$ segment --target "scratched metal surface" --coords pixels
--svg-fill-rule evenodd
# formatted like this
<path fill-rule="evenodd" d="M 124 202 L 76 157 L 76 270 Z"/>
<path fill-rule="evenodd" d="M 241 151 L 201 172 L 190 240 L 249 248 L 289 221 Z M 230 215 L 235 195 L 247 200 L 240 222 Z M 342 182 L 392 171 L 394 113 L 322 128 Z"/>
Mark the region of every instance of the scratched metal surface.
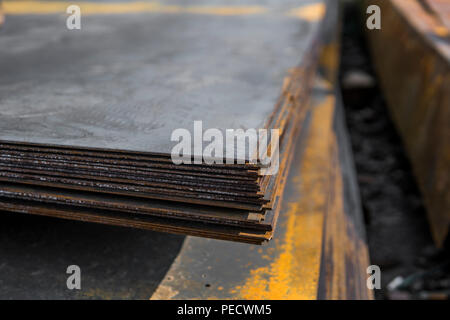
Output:
<path fill-rule="evenodd" d="M 10 15 L 0 35 L 0 140 L 152 152 L 169 153 L 174 144 L 169 138 L 176 127 L 192 130 L 194 120 L 202 120 L 204 128 L 262 128 L 280 94 L 282 81 L 288 69 L 301 63 L 318 27 L 316 22 L 289 15 L 290 9 L 324 2 L 323 1 L 239 1 L 239 6 L 258 4 L 267 11 L 263 14 L 234 15 L 149 12 L 133 14 L 99 15 L 82 16 L 82 30 L 70 31 L 65 28 L 65 15 Z M 228 1 L 202 1 L 195 5 L 230 6 Z M 169 1 L 184 7 L 189 1 Z"/>

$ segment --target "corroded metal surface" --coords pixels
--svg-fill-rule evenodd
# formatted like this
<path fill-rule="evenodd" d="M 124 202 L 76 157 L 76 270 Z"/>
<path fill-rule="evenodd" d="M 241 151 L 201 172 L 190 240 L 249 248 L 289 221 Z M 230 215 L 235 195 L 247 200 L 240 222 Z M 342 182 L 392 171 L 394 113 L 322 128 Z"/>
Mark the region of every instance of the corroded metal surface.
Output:
<path fill-rule="evenodd" d="M 386 1 L 370 1 L 380 5 L 383 15 L 383 28 L 379 31 L 369 31 L 368 35 L 380 80 L 388 101 L 391 113 L 408 151 L 419 186 L 424 196 L 434 239 L 437 245 L 442 245 L 448 234 L 450 223 L 450 28 L 442 22 L 448 20 L 445 15 L 444 3 L 437 1 L 427 1 L 434 11 L 428 11 L 417 1 L 394 0 Z"/>

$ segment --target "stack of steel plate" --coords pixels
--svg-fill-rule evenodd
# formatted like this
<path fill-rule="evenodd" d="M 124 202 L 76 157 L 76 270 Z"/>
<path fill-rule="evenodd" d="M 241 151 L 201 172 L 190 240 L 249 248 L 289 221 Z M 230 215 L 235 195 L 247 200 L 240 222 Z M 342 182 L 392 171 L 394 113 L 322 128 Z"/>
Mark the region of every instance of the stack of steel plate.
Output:
<path fill-rule="evenodd" d="M 1 107 L 0 140 L 0 210 L 27 213 L 259 244 L 271 239 L 276 223 L 281 195 L 292 155 L 293 145 L 305 122 L 307 101 L 316 64 L 321 29 L 326 15 L 315 14 L 314 19 L 302 19 L 287 1 L 287 5 L 273 2 L 268 13 L 249 17 L 241 14 L 221 16 L 192 14 L 187 10 L 172 14 L 154 12 L 145 17 L 118 16 L 110 20 L 103 16 L 86 17 L 87 29 L 79 34 L 60 34 L 49 25 L 49 33 L 28 49 L 16 51 L 0 44 L 0 63 L 3 70 L 0 82 Z M 279 129 L 279 168 L 275 174 L 263 175 L 264 165 L 248 161 L 256 149 L 249 149 L 241 159 L 244 163 L 220 164 L 175 164 L 172 160 L 173 134 L 178 128 L 193 133 L 194 122 L 201 120 L 204 130 L 215 128 L 225 136 L 228 129 Z M 309 11 L 324 12 L 325 4 L 321 1 L 305 1 Z M 200 141 L 200 151 L 195 147 L 188 159 L 201 158 L 206 142 Z M 241 151 L 234 148 L 231 154 L 236 155 Z"/>

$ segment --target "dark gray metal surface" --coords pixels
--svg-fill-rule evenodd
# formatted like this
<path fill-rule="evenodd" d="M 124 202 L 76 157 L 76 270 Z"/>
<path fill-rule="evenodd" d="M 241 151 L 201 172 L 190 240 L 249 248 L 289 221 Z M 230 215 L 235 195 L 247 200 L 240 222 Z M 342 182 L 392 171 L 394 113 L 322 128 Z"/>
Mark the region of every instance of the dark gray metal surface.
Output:
<path fill-rule="evenodd" d="M 261 4 L 269 13 L 258 15 L 212 15 L 149 13 L 122 15 L 82 15 L 82 30 L 66 30 L 64 16 L 11 16 L 0 35 L 0 139 L 5 140 L 154 152 L 169 153 L 174 144 L 170 139 L 172 131 L 177 128 L 193 129 L 193 120 L 202 120 L 204 128 L 263 128 L 280 94 L 282 83 L 288 69 L 302 62 L 305 48 L 309 47 L 318 24 L 287 15 L 290 10 L 299 6 L 323 1 L 269 1 Z M 215 5 L 228 6 L 227 1 L 214 1 Z M 240 7 L 247 4 L 239 0 Z"/>

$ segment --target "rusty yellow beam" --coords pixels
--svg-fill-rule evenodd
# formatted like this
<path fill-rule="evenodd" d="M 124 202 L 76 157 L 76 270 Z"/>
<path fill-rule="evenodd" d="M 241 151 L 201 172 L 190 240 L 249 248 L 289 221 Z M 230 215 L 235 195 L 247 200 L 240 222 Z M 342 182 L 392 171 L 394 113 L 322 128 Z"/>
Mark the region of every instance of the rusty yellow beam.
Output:
<path fill-rule="evenodd" d="M 257 15 L 270 14 L 271 12 L 269 8 L 261 5 L 237 5 L 239 6 L 223 5 L 193 6 L 189 5 L 185 6 L 169 4 L 158 2 L 130 1 L 132 2 L 80 2 L 76 3 L 80 8 L 83 15 L 127 14 L 140 13 L 188 14 L 227 16 Z M 4 10 L 7 15 L 24 15 L 55 14 L 65 14 L 67 7 L 75 3 L 67 1 L 4 1 Z M 302 19 L 309 21 L 316 21 L 322 18 L 326 9 L 324 3 L 317 3 L 315 4 L 305 4 L 287 11 L 285 14 L 292 17 Z"/>
<path fill-rule="evenodd" d="M 169 5 L 156 2 L 149 2 L 138 1 L 134 2 L 81 2 L 77 3 L 83 14 L 91 15 L 92 14 L 116 14 L 139 13 L 189 13 L 198 14 L 221 15 L 241 15 L 262 14 L 267 10 L 263 7 L 259 6 L 190 6 Z M 33 14 L 52 14 L 65 13 L 67 8 L 73 2 L 63 1 L 5 1 L 4 6 L 6 14 L 14 15 Z"/>
<path fill-rule="evenodd" d="M 331 134 L 335 103 L 333 96 L 329 96 L 312 111 L 312 118 L 304 156 L 301 162 L 301 169 L 302 175 L 294 178 L 292 188 L 297 191 L 299 198 L 294 198 L 287 202 L 287 211 L 283 213 L 287 216 L 286 227 L 282 242 L 276 248 L 277 256 L 270 265 L 251 270 L 250 275 L 243 284 L 236 287 L 234 292 L 238 298 L 249 299 L 315 299 L 317 295 L 321 261 L 324 215 L 327 209 L 327 192 L 329 185 L 329 176 L 331 141 Z"/>
<path fill-rule="evenodd" d="M 313 4 L 307 5 L 293 9 L 288 12 L 288 15 L 309 21 L 317 21 L 321 19 L 322 19 L 326 12 L 326 8 L 325 4 L 321 3 L 316 3 L 318 4 Z"/>

